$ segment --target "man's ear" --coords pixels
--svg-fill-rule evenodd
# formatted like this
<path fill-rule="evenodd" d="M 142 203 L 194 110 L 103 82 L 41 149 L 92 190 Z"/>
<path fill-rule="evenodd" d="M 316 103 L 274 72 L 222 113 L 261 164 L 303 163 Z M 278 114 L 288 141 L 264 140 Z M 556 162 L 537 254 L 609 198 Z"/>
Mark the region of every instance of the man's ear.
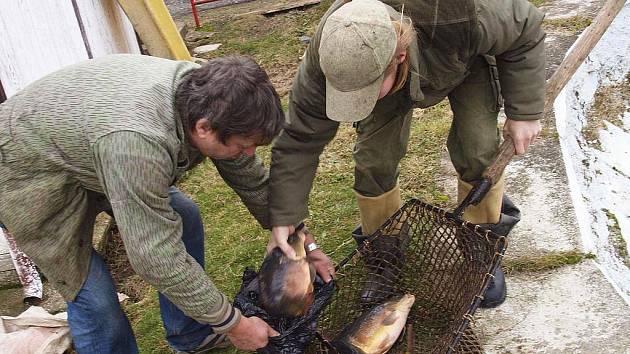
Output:
<path fill-rule="evenodd" d="M 200 119 L 196 121 L 194 126 L 192 130 L 193 130 L 193 134 L 202 137 L 212 133 L 212 129 L 210 127 L 210 123 L 208 119 L 206 118 L 200 118 Z"/>

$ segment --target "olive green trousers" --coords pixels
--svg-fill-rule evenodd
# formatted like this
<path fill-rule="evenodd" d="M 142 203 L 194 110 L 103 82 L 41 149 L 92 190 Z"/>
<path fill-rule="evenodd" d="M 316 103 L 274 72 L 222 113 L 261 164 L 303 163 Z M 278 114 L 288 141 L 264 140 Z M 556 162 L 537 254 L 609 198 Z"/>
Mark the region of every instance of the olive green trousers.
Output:
<path fill-rule="evenodd" d="M 448 94 L 450 105 L 454 115 L 447 142 L 450 158 L 461 179 L 468 182 L 478 180 L 497 152 L 500 140 L 497 118 L 501 103 L 498 75 L 492 58 L 478 57 L 470 69 L 470 73 L 463 82 Z M 354 190 L 359 194 L 368 197 L 378 196 L 391 190 L 396 186 L 399 173 L 399 162 L 407 152 L 413 104 L 404 89 L 380 99 L 371 115 L 356 124 L 357 140 L 354 150 L 355 170 Z"/>

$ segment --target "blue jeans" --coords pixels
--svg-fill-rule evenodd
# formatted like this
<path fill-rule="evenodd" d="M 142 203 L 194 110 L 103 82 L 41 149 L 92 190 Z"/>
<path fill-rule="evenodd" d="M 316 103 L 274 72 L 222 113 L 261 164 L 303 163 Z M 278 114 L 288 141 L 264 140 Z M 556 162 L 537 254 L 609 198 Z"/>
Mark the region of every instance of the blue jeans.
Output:
<path fill-rule="evenodd" d="M 137 345 L 129 322 L 119 304 L 111 275 L 99 254 L 93 250 L 88 275 L 75 300 L 68 302 L 68 320 L 76 351 L 80 354 L 87 353 L 93 354 L 106 353 L 138 353 Z M 180 351 L 187 351 L 196 348 L 212 331 L 209 325 L 202 324 L 187 316 L 164 296 L 159 294 L 160 309 L 167 340 L 171 347 Z M 204 231 L 198 208 L 195 203 L 174 187 L 170 187 L 169 192 L 171 206 L 181 216 L 183 224 L 182 240 L 188 253 L 204 268 Z"/>

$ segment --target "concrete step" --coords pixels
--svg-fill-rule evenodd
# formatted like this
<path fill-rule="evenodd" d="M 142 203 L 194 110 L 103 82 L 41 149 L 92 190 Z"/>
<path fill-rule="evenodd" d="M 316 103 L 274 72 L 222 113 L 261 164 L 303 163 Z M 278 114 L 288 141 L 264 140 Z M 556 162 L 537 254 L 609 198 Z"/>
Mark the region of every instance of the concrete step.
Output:
<path fill-rule="evenodd" d="M 505 303 L 496 309 L 479 309 L 476 315 L 477 333 L 487 353 L 630 353 L 630 308 L 615 291 L 597 267 L 594 261 L 588 260 L 579 264 L 543 273 L 507 276 L 508 296 Z"/>

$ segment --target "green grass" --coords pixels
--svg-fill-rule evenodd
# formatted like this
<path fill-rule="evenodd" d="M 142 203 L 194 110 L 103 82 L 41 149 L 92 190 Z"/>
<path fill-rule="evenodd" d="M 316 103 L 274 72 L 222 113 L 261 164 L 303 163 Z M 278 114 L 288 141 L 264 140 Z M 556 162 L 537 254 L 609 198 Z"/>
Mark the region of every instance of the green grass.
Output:
<path fill-rule="evenodd" d="M 139 348 L 141 353 L 172 353 L 164 338 L 165 334 L 161 321 L 157 293 L 151 290 L 142 301 L 124 306 L 124 309 L 130 319 Z"/>
<path fill-rule="evenodd" d="M 422 110 L 416 110 L 411 128 L 411 135 L 407 154 L 401 161 L 401 169 L 400 182 L 403 198 L 417 197 L 427 203 L 442 207 L 453 204 L 442 189 L 436 178 L 444 173 L 441 166 L 443 157 L 447 156 L 446 149 L 446 142 L 452 118 L 452 114 L 447 99 L 435 106 Z"/>
<path fill-rule="evenodd" d="M 219 49 L 208 54 L 207 58 L 232 54 L 238 54 L 252 56 L 263 66 L 267 66 L 275 64 L 281 64 L 297 63 L 306 46 L 298 40 L 300 36 L 312 34 L 320 18 L 333 1 L 325 0 L 318 5 L 305 11 L 293 12 L 269 17 L 258 15 L 248 15 L 229 18 L 220 18 L 206 22 L 199 30 L 206 32 L 213 32 L 212 42 L 223 44 Z"/>

